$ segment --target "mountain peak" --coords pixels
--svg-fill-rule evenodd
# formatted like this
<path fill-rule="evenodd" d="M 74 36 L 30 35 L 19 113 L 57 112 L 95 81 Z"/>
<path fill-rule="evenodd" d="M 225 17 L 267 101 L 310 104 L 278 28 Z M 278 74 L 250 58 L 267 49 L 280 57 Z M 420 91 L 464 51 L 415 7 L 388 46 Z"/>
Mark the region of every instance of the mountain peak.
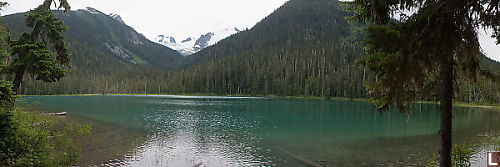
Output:
<path fill-rule="evenodd" d="M 188 38 L 187 38 L 180 43 L 183 43 L 188 42 L 194 40 L 190 37 Z"/>
<path fill-rule="evenodd" d="M 185 56 L 193 54 L 209 46 L 213 45 L 223 39 L 237 33 L 242 32 L 238 28 L 234 27 L 230 28 L 226 28 L 218 31 L 214 31 L 203 34 L 196 38 L 189 37 L 179 43 L 176 42 L 174 37 L 171 37 L 163 35 L 158 35 L 154 41 L 168 47 L 173 49 Z"/>
<path fill-rule="evenodd" d="M 156 39 L 154 40 L 161 43 L 169 42 L 168 43 L 176 44 L 177 43 L 174 37 L 167 36 L 163 35 L 158 35 Z"/>
<path fill-rule="evenodd" d="M 79 10 L 85 11 L 92 14 L 102 14 L 102 12 L 94 8 L 90 7 L 86 7 L 85 9 L 81 9 Z"/>
<path fill-rule="evenodd" d="M 120 15 L 116 14 L 110 13 L 109 16 L 114 19 L 122 23 L 126 23 L 122 20 L 122 17 Z"/>

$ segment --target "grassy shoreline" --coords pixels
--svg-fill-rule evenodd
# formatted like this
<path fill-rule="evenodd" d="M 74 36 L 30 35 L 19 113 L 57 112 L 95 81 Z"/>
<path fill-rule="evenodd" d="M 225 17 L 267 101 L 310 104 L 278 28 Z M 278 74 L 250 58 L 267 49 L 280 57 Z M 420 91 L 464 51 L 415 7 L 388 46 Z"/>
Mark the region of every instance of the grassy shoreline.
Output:
<path fill-rule="evenodd" d="M 457 102 L 453 102 L 453 106 L 456 107 L 462 107 L 477 108 L 481 108 L 488 109 L 499 110 L 500 112 L 500 104 L 490 103 L 479 103 Z M 437 101 L 416 101 L 413 103 L 426 104 L 441 104 Z"/>
<path fill-rule="evenodd" d="M 335 97 L 330 97 L 308 96 L 289 96 L 267 95 L 251 95 L 235 94 L 231 95 L 211 94 L 197 93 L 175 94 L 138 94 L 121 93 L 111 94 L 65 94 L 43 95 L 18 95 L 22 97 L 41 96 L 100 96 L 104 95 L 115 96 L 133 96 L 150 95 L 154 95 L 185 96 L 216 96 L 239 97 L 254 97 L 277 98 L 292 99 L 307 100 L 321 100 L 344 101 L 362 101 L 367 102 L 370 100 L 367 98 L 357 98 Z M 458 102 L 454 102 L 452 106 L 459 107 L 480 108 L 491 109 L 500 111 L 500 103 L 478 103 Z M 441 104 L 437 101 L 426 101 L 418 100 L 413 102 L 417 104 Z"/>

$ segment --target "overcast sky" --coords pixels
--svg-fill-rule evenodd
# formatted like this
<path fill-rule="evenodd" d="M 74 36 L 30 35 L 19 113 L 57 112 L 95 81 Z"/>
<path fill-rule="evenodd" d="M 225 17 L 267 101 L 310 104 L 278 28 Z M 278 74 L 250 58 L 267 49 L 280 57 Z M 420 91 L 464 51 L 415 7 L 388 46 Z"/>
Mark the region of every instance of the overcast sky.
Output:
<path fill-rule="evenodd" d="M 68 0 L 73 10 L 80 9 L 87 7 L 93 7 L 105 13 L 115 13 L 120 15 L 126 23 L 147 37 L 153 39 L 158 35 L 175 36 L 179 41 L 188 37 L 196 37 L 207 32 L 221 30 L 228 28 L 236 27 L 240 29 L 250 28 L 283 4 L 289 0 L 138 0 Z M 24 12 L 41 4 L 43 0 L 6 0 L 10 5 L 3 10 L 1 14 L 5 15 L 20 12 Z M 494 44 L 495 40 L 489 37 L 492 33 L 481 30 L 480 42 L 483 50 L 489 57 L 500 62 L 500 46 Z"/>
<path fill-rule="evenodd" d="M 119 14 L 126 23 L 150 39 L 162 34 L 178 38 L 197 37 L 202 34 L 212 31 L 216 31 L 234 27 L 241 29 L 250 28 L 283 4 L 289 0 L 68 0 L 73 10 L 80 9 L 87 7 L 93 7 L 107 14 L 112 13 Z M 2 15 L 26 11 L 36 7 L 44 0 L 6 0 L 10 5 L 2 13 Z"/>
<path fill-rule="evenodd" d="M 486 30 L 480 29 L 482 30 L 479 30 L 480 37 L 479 39 L 481 47 L 487 56 L 495 60 L 500 62 L 500 45 L 496 45 L 496 39 L 492 38 L 491 39 L 492 31 L 493 30 Z"/>

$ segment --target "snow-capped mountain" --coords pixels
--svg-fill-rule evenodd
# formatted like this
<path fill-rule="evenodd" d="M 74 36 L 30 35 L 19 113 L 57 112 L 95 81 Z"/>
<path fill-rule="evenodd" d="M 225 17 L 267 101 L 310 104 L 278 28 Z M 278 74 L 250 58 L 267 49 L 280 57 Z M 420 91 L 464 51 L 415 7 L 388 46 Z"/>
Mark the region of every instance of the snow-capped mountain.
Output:
<path fill-rule="evenodd" d="M 235 27 L 233 28 L 227 28 L 223 30 L 211 32 L 204 34 L 197 38 L 191 37 L 185 39 L 179 42 L 174 37 L 162 35 L 157 36 L 154 41 L 177 51 L 185 56 L 193 54 L 207 47 L 215 44 L 219 41 L 241 31 Z"/>

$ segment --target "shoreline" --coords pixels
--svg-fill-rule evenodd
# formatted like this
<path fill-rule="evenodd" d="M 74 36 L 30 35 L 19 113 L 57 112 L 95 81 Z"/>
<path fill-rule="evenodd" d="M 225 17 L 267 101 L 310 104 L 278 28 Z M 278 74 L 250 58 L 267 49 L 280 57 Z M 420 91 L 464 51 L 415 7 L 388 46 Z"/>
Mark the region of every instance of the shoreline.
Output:
<path fill-rule="evenodd" d="M 63 117 L 60 123 L 75 122 L 81 124 L 88 124 L 92 126 L 91 134 L 82 139 L 74 140 L 74 144 L 81 149 L 80 158 L 75 164 L 82 166 L 102 165 L 107 163 L 111 160 L 122 159 L 129 153 L 139 146 L 143 144 L 146 136 L 146 132 L 139 130 L 120 126 L 113 123 L 101 121 L 79 116 L 69 115 Z"/>
<path fill-rule="evenodd" d="M 54 120 L 55 128 L 64 128 L 64 126 L 71 124 L 90 125 L 91 129 L 91 134 L 84 136 L 81 138 L 72 138 L 74 146 L 78 148 L 79 152 L 79 159 L 72 165 L 85 166 L 103 165 L 109 163 L 110 160 L 124 159 L 125 156 L 144 143 L 144 139 L 147 135 L 146 131 L 129 127 L 125 127 L 109 122 L 97 120 L 90 118 L 70 114 L 62 115 L 52 115 L 50 110 L 45 110 L 33 108 L 30 108 L 26 111 L 33 113 L 37 113 L 49 117 Z"/>
<path fill-rule="evenodd" d="M 124 94 L 118 93 L 114 94 L 64 94 L 42 95 L 18 95 L 21 97 L 47 96 L 204 96 L 211 97 L 209 96 L 226 97 L 248 97 L 271 98 L 295 99 L 302 100 L 318 100 L 341 101 L 358 101 L 369 102 L 369 98 L 357 98 L 335 97 L 330 97 L 308 96 L 288 96 L 266 95 L 254 95 L 256 96 L 237 94 L 227 95 L 209 94 L 197 93 L 175 94 L 136 94 L 122 93 Z M 497 104 L 493 103 L 479 103 L 457 102 L 453 102 L 453 107 L 481 108 L 486 109 L 496 110 L 500 111 L 500 103 Z M 417 100 L 412 102 L 415 104 L 440 104 L 439 101 L 429 101 Z"/>
<path fill-rule="evenodd" d="M 127 157 L 132 149 L 143 144 L 144 144 L 144 138 L 139 138 L 145 134 L 132 134 L 125 137 L 121 135 L 132 132 L 127 128 L 119 128 L 123 130 L 117 130 L 112 123 L 110 124 L 104 122 L 100 122 L 104 125 L 102 130 L 93 131 L 91 135 L 98 135 L 90 138 L 94 138 L 92 139 L 86 138 L 92 142 L 85 142 L 78 144 L 85 147 L 82 151 L 82 158 L 79 164 L 83 166 L 87 165 L 106 164 L 107 159 L 109 163 L 122 162 L 123 157 Z M 291 99 L 296 99 L 300 100 L 311 99 L 321 100 L 321 98 L 315 97 L 316 98 L 300 97 L 290 97 L 276 97 L 274 98 Z M 81 120 L 92 120 L 90 119 L 78 119 L 79 116 L 72 116 L 68 117 L 64 116 L 67 121 L 74 121 L 76 117 L 81 124 Z M 328 100 L 351 100 L 366 101 L 369 99 L 359 99 L 337 98 L 332 98 Z M 488 139 L 492 137 L 488 135 L 484 136 L 477 134 L 475 134 L 471 137 Z M 408 138 L 413 138 L 414 137 L 404 137 L 397 141 L 406 142 Z M 421 160 L 425 162 L 426 158 L 420 158 L 411 156 L 414 158 L 419 158 L 415 160 Z M 102 96 L 99 93 L 92 96 Z M 423 101 L 419 103 L 430 103 L 432 102 L 428 102 Z M 50 95 L 53 96 L 64 96 L 62 95 Z M 63 95 L 66 96 L 76 96 L 74 95 Z M 84 95 L 88 97 L 93 95 Z M 382 138 L 379 140 L 388 140 Z M 479 151 L 477 155 L 482 154 Z M 391 163 L 388 160 L 386 163 Z M 433 104 L 439 104 L 437 103 L 431 103 Z M 94 129 L 97 126 L 93 126 Z M 83 157 L 84 155 L 88 156 Z"/>

